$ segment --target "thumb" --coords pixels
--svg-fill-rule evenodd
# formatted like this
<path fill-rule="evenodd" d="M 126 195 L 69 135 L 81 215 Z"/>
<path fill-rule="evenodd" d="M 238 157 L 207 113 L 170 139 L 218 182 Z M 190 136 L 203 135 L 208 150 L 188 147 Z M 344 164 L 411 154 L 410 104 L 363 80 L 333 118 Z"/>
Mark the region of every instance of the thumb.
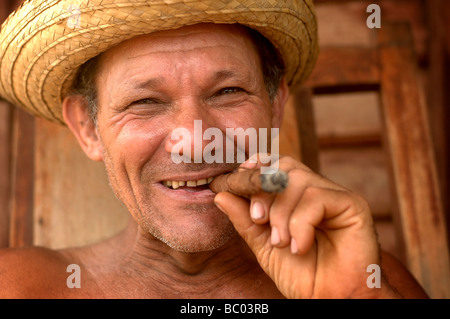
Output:
<path fill-rule="evenodd" d="M 248 200 L 230 193 L 228 192 L 220 192 L 215 197 L 214 201 L 216 205 L 221 211 L 227 215 L 234 226 L 236 230 L 254 252 L 256 254 L 270 239 L 270 228 L 266 225 L 255 224 L 250 217 L 250 205 Z"/>

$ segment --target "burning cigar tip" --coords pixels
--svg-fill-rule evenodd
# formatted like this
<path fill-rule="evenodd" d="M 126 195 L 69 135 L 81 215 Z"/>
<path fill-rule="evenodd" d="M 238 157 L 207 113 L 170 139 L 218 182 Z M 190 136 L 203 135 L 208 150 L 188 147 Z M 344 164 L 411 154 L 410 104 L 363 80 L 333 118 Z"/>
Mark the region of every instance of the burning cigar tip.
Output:
<path fill-rule="evenodd" d="M 286 172 L 282 171 L 279 170 L 274 173 L 270 174 L 260 174 L 261 186 L 264 191 L 269 193 L 280 192 L 284 190 L 287 187 L 288 183 L 288 175 Z"/>

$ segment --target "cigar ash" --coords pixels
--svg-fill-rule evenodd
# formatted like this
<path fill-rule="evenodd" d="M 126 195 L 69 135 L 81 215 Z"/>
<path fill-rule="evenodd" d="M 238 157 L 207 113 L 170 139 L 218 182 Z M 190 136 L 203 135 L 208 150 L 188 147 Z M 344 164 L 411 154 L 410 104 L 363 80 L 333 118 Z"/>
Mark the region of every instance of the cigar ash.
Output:
<path fill-rule="evenodd" d="M 277 171 L 277 172 L 269 174 L 260 174 L 261 186 L 264 191 L 269 193 L 280 192 L 284 190 L 287 187 L 288 183 L 288 175 L 286 172 L 282 171 Z"/>

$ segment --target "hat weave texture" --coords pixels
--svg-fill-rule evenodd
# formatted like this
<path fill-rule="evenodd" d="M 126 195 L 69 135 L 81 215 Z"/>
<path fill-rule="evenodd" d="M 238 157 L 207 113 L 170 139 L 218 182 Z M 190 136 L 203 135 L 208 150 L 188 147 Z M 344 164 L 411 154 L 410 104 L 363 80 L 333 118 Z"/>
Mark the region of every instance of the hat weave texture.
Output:
<path fill-rule="evenodd" d="M 63 124 L 62 111 L 62 100 L 71 90 L 77 71 L 82 64 L 93 57 L 124 41 L 139 35 L 200 23 L 241 24 L 257 30 L 269 39 L 280 52 L 284 59 L 287 79 L 290 87 L 298 86 L 310 73 L 317 57 L 317 29 L 315 15 L 311 0 L 53 0 L 41 1 L 31 0 L 23 3 L 3 24 L 0 31 L 0 96 L 35 115 Z"/>

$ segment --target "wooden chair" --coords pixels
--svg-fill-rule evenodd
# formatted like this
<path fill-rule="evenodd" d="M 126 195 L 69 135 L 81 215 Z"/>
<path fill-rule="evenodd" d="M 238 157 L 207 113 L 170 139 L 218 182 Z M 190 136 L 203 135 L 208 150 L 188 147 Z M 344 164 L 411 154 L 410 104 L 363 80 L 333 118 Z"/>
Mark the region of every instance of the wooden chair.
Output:
<path fill-rule="evenodd" d="M 389 158 L 391 182 L 395 200 L 393 211 L 393 219 L 403 255 L 403 261 L 432 298 L 450 298 L 450 272 L 449 253 L 444 212 L 440 192 L 424 94 L 418 78 L 411 33 L 407 23 L 386 24 L 378 31 L 377 46 L 373 48 L 357 48 L 335 47 L 322 49 L 315 69 L 306 85 L 295 94 L 294 101 L 297 111 L 302 159 L 307 165 L 318 170 L 318 139 L 314 134 L 315 130 L 312 109 L 312 94 L 325 94 L 343 92 L 377 91 L 380 95 L 380 107 L 384 126 L 382 138 L 385 150 Z"/>

